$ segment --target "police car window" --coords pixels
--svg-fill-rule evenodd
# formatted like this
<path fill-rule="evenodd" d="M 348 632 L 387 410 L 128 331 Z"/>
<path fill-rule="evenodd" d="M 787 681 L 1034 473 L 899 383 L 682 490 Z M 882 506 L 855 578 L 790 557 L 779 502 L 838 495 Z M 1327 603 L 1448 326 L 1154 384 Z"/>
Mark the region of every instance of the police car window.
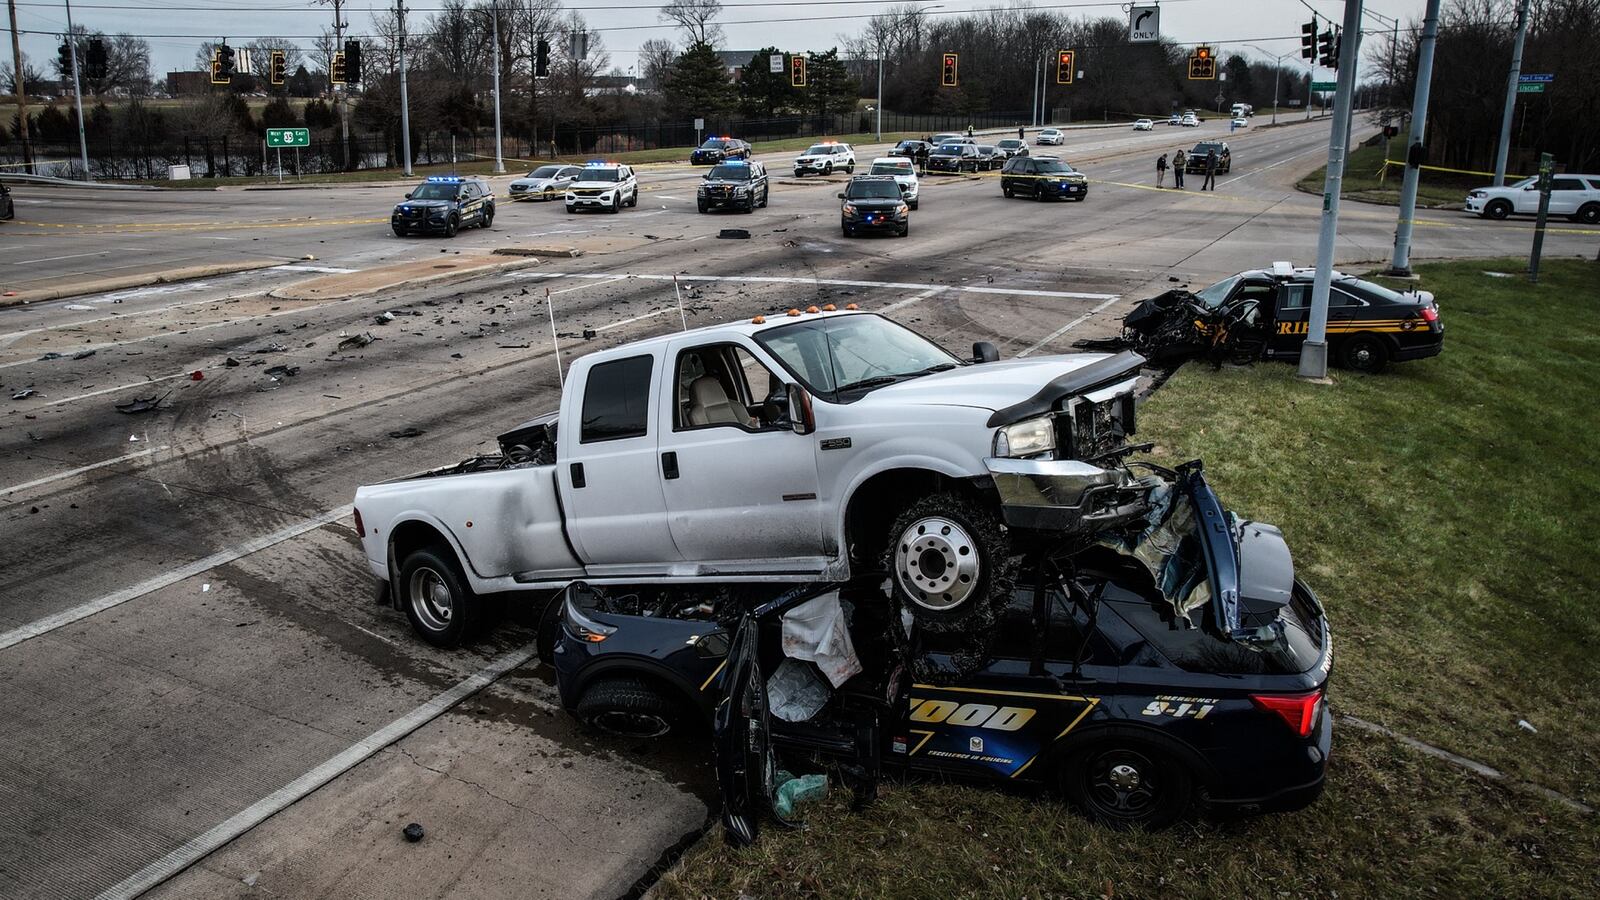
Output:
<path fill-rule="evenodd" d="M 725 180 L 749 180 L 755 174 L 752 167 L 747 165 L 716 165 L 708 174 L 707 178 Z"/>
<path fill-rule="evenodd" d="M 811 146 L 807 151 L 805 155 L 827 155 L 833 152 L 833 146 L 820 144 Z"/>
<path fill-rule="evenodd" d="M 619 176 L 621 170 L 606 168 L 593 168 L 585 170 L 585 175 L 581 176 L 582 180 L 593 182 L 616 182 L 622 180 Z"/>
<path fill-rule="evenodd" d="M 1238 276 L 1232 276 L 1207 287 L 1195 293 L 1196 297 L 1207 306 L 1215 308 L 1220 305 L 1229 295 L 1242 278 Z"/>
<path fill-rule="evenodd" d="M 1285 289 L 1284 297 L 1280 305 L 1280 309 L 1302 309 L 1308 307 L 1311 290 L 1311 284 L 1289 284 Z"/>
<path fill-rule="evenodd" d="M 1064 174 L 1076 171 L 1070 165 L 1060 160 L 1048 159 L 1036 160 L 1037 171 L 1042 174 Z"/>
<path fill-rule="evenodd" d="M 1552 191 L 1580 191 L 1584 189 L 1582 182 L 1576 178 L 1553 178 L 1551 188 Z"/>
<path fill-rule="evenodd" d="M 893 181 L 868 181 L 856 180 L 849 183 L 846 193 L 848 199 L 893 199 L 901 196 L 898 184 Z"/>
<path fill-rule="evenodd" d="M 654 358 L 648 354 L 597 364 L 590 371 L 585 388 L 581 419 L 580 442 L 587 443 L 643 436 L 647 434 L 648 408 Z"/>
<path fill-rule="evenodd" d="M 423 184 L 413 191 L 411 199 L 418 200 L 455 200 L 460 186 L 452 183 L 430 183 Z"/>
<path fill-rule="evenodd" d="M 885 175 L 908 174 L 911 170 L 909 164 L 899 163 L 874 163 L 869 174 L 876 175 Z"/>
<path fill-rule="evenodd" d="M 1341 307 L 1358 307 L 1366 305 L 1362 301 L 1351 294 L 1339 288 L 1332 288 L 1330 292 L 1329 305 L 1336 308 Z"/>

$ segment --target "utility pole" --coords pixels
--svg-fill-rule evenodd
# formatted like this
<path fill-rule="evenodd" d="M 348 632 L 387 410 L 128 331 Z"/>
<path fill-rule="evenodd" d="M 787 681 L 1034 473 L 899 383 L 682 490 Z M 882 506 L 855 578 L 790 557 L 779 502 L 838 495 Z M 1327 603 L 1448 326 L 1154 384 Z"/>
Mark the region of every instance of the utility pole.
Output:
<path fill-rule="evenodd" d="M 1038 91 L 1040 79 L 1040 72 L 1041 60 L 1036 59 L 1036 68 L 1033 80 L 1033 96 L 1031 106 L 1032 120 L 1031 125 L 1036 127 L 1040 124 L 1039 119 L 1039 102 Z"/>
<path fill-rule="evenodd" d="M 495 162 L 493 174 L 503 174 L 507 171 L 504 166 L 501 115 L 501 102 L 500 79 L 501 57 L 498 35 L 498 2 L 492 2 L 491 9 L 494 71 L 493 76 L 494 113 L 495 129 Z"/>
<path fill-rule="evenodd" d="M 330 82 L 330 89 L 334 91 L 335 99 L 335 107 L 338 112 L 341 128 L 341 150 L 340 157 L 346 170 L 351 168 L 349 157 L 349 133 L 344 91 Z M 334 28 L 335 34 L 334 53 L 343 53 L 343 30 L 349 25 L 342 20 L 341 9 L 342 0 L 331 0 L 335 16 Z M 328 61 L 330 76 L 332 72 L 332 58 Z"/>
<path fill-rule="evenodd" d="M 1407 164 L 1404 170 L 1394 248 L 1389 274 L 1403 277 L 1411 274 L 1409 262 L 1416 202 L 1422 161 L 1435 46 L 1437 37 L 1440 0 L 1428 0 L 1420 42 L 1417 79 L 1408 136 Z"/>
<path fill-rule="evenodd" d="M 877 97 L 875 127 L 875 140 L 881 143 L 881 134 L 883 98 L 884 50 L 882 36 L 880 32 L 878 46 L 877 85 Z"/>
<path fill-rule="evenodd" d="M 396 0 L 396 12 L 398 27 L 398 44 L 399 86 L 401 103 L 402 147 L 404 174 L 408 177 L 413 176 L 412 161 L 409 128 L 409 111 L 407 87 L 407 65 L 405 52 L 406 42 L 406 11 L 403 5 L 403 0 Z"/>
<path fill-rule="evenodd" d="M 1345 7 L 1344 34 L 1351 37 L 1340 46 L 1334 116 L 1332 121 L 1324 189 L 1322 215 L 1307 337 L 1302 346 L 1298 372 L 1301 377 L 1321 379 L 1326 377 L 1328 363 L 1326 333 L 1330 288 L 1337 233 L 1337 223 L 1350 117 L 1346 113 L 1353 101 L 1362 0 L 1347 0 Z"/>
<path fill-rule="evenodd" d="M 1528 12 L 1529 0 L 1520 0 L 1518 7 L 1517 28 L 1511 64 L 1507 80 L 1506 94 L 1496 159 L 1494 184 L 1501 187 L 1504 183 L 1511 133 L 1513 113 L 1516 100 L 1525 37 L 1528 25 Z"/>
<path fill-rule="evenodd" d="M 73 27 L 70 0 L 66 0 L 66 12 L 68 28 L 67 41 L 71 55 L 72 73 L 78 122 L 78 131 L 81 159 L 85 181 L 91 180 L 89 169 L 87 151 L 78 58 L 76 47 L 76 35 Z M 22 74 L 19 70 L 17 74 L 19 78 Z"/>
<path fill-rule="evenodd" d="M 15 0 L 8 0 L 10 17 L 14 70 L 14 83 L 19 119 L 19 138 L 22 146 L 23 170 L 28 173 L 34 174 L 32 149 L 30 141 L 24 68 L 20 47 Z"/>

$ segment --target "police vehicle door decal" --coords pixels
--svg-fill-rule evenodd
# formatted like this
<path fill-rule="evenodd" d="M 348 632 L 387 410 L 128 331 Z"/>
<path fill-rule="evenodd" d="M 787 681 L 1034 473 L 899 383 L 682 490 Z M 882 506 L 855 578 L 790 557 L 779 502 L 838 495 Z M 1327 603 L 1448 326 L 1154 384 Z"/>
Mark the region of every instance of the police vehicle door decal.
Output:
<path fill-rule="evenodd" d="M 893 742 L 894 751 L 921 758 L 922 762 L 961 769 L 976 768 L 1014 779 L 1028 769 L 1038 756 L 1083 721 L 1100 701 L 1093 697 L 914 684 L 908 700 L 908 730 L 914 740 Z"/>

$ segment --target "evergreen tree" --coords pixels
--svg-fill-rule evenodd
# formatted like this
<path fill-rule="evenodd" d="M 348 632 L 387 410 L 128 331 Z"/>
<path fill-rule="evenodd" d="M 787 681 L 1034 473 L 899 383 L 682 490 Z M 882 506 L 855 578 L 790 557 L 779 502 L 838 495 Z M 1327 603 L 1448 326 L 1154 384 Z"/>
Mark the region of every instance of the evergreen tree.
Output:
<path fill-rule="evenodd" d="M 850 75 L 846 66 L 839 58 L 836 48 L 825 52 L 808 54 L 807 75 L 807 86 L 802 90 L 807 100 L 806 107 L 821 119 L 826 119 L 831 115 L 849 111 L 855 106 L 859 90 L 857 82 Z"/>
<path fill-rule="evenodd" d="M 669 70 L 665 90 L 668 103 L 673 112 L 681 116 L 711 117 L 723 113 L 733 105 L 735 94 L 725 66 L 710 44 L 697 42 L 680 54 Z"/>
<path fill-rule="evenodd" d="M 772 55 L 783 53 L 774 46 L 758 50 L 745 67 L 737 87 L 742 109 L 746 115 L 772 118 L 784 110 L 803 108 L 805 101 L 803 90 L 793 87 L 786 56 L 784 70 L 777 73 L 770 72 L 770 59 Z"/>

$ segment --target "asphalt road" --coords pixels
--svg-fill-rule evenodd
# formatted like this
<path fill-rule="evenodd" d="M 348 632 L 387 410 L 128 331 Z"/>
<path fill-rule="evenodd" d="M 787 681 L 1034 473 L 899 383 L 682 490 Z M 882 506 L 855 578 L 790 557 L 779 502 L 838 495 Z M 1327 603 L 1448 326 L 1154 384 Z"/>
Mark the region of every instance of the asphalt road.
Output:
<path fill-rule="evenodd" d="M 0 713 L 0 897 L 158 896 L 615 896 L 627 892 L 671 847 L 700 830 L 716 800 L 700 744 L 624 745 L 582 732 L 558 708 L 549 672 L 535 661 L 523 604 L 479 646 L 443 653 L 414 640 L 402 616 L 377 604 L 346 514 L 354 488 L 492 448 L 495 433 L 558 405 L 557 360 L 545 296 L 552 302 L 562 358 L 679 327 L 671 276 L 680 275 L 690 326 L 825 302 L 855 302 L 907 322 L 957 351 L 989 339 L 1007 356 L 1062 351 L 1077 337 L 1108 332 L 1131 302 L 1176 283 L 1198 284 L 1280 258 L 1308 265 L 1315 251 L 1319 198 L 1294 192 L 1293 181 L 1321 160 L 1325 121 L 1231 135 L 1236 165 L 1212 194 L 1153 189 L 1153 157 L 1225 128 L 1074 132 L 1062 152 L 1093 178 L 1086 203 L 1044 204 L 1002 198 L 994 176 L 930 177 L 908 238 L 843 239 L 838 232 L 836 178 L 795 181 L 777 156 L 772 207 L 750 214 L 698 215 L 688 166 L 644 167 L 641 205 L 617 215 L 567 215 L 560 204 L 503 204 L 493 227 L 449 239 L 395 239 L 385 221 L 401 187 L 329 187 L 283 192 L 121 192 L 18 186 L 18 221 L 0 226 L 0 290 L 88 282 L 114 269 L 139 272 L 261 259 L 283 267 L 0 309 Z M 579 246 L 580 259 L 527 259 L 459 281 L 404 284 L 352 300 L 282 301 L 269 293 L 312 277 L 348 274 L 353 285 L 402 263 L 471 258 L 497 246 Z M 1417 226 L 1418 258 L 1521 252 L 1527 223 L 1486 221 L 1431 213 Z M 1341 222 L 1340 261 L 1382 260 L 1390 246 L 1393 210 L 1347 203 Z M 1547 239 L 1546 253 L 1590 252 L 1595 231 L 1568 227 Z M 160 410 L 125 415 L 114 405 L 153 396 Z M 429 831 L 421 844 L 403 843 L 399 829 L 414 820 Z M 341 339 L 368 331 L 379 341 L 340 351 Z M 749 229 L 750 240 L 716 239 L 728 227 Z"/>

